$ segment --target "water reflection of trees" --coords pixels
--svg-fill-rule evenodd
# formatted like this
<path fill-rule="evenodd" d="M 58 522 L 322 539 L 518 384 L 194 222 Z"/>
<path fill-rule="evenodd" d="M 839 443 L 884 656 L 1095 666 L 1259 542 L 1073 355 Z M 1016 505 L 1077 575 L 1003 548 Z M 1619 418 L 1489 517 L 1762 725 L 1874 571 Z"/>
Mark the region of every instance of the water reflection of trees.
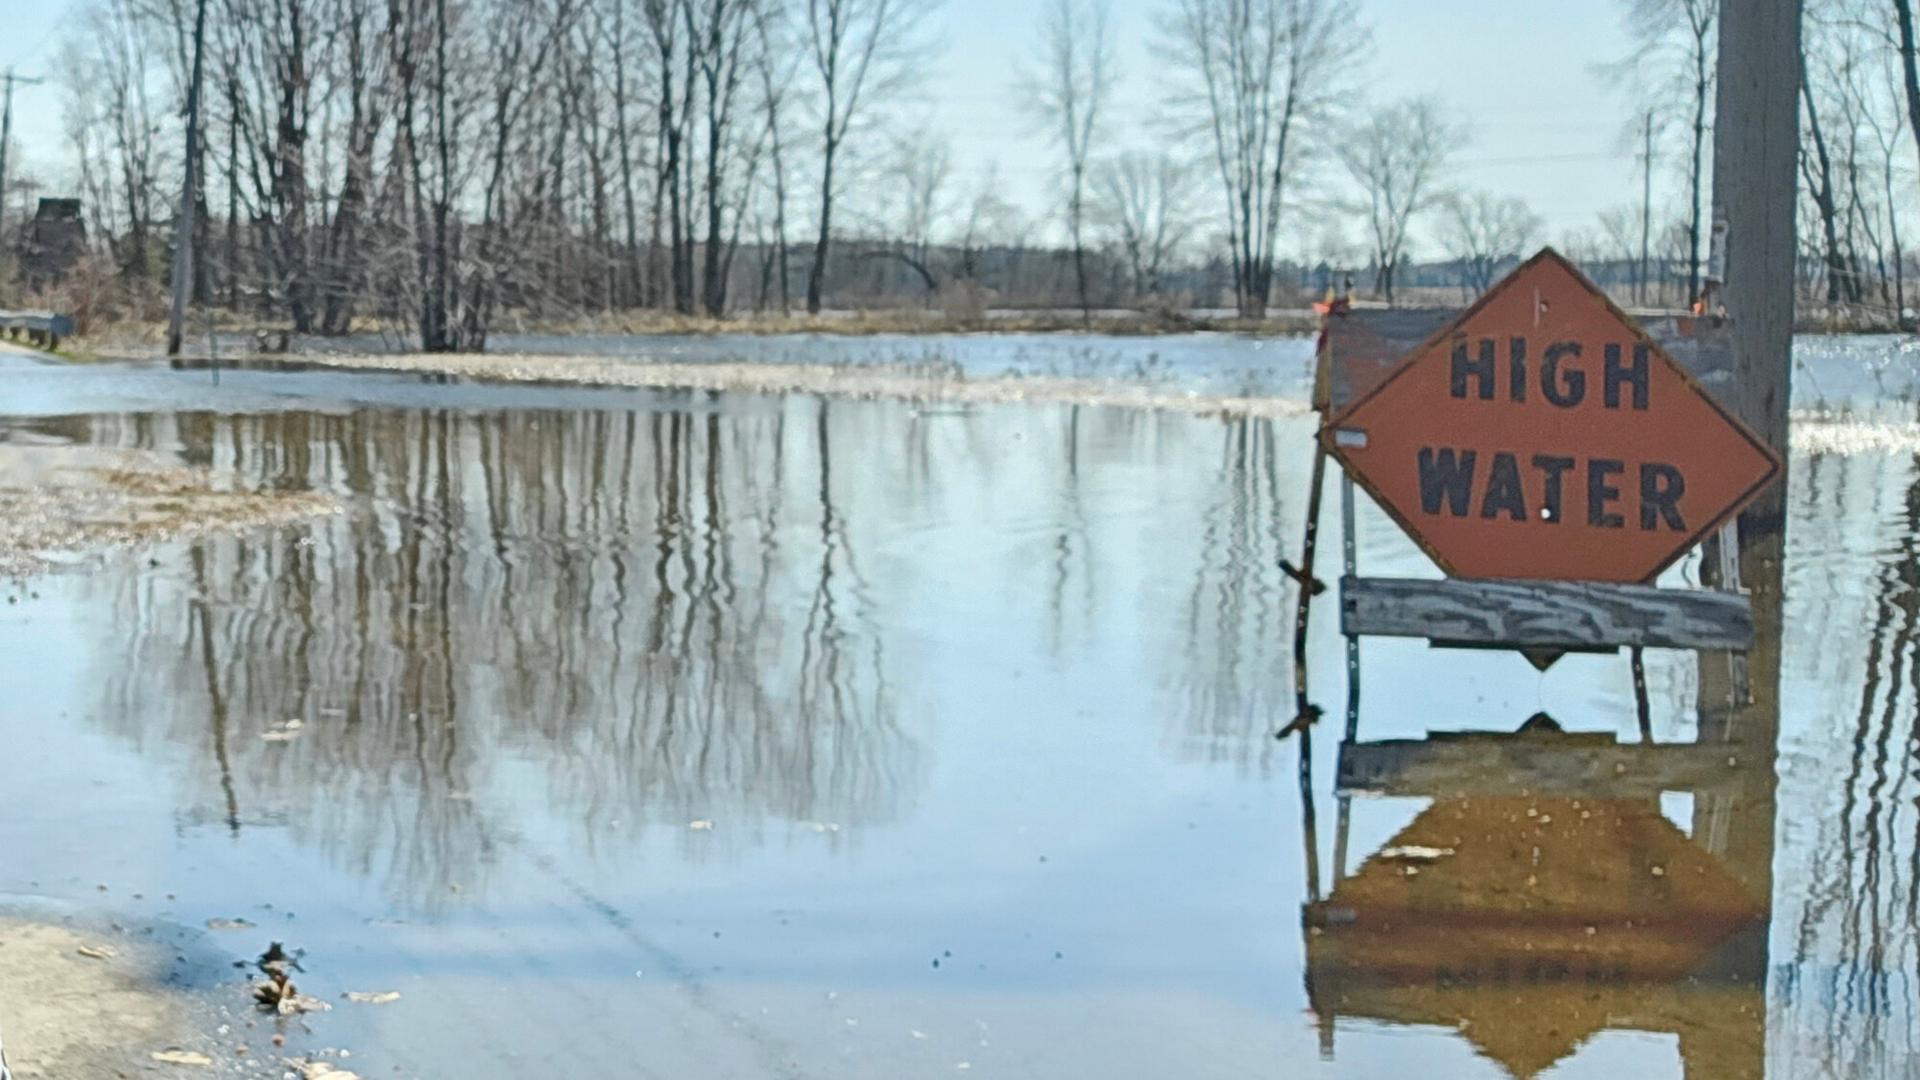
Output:
<path fill-rule="evenodd" d="M 1297 471 L 1284 475 L 1277 461 L 1295 469 L 1298 453 L 1277 449 L 1275 421 L 1241 418 L 1221 423 L 1210 497 L 1197 528 L 1196 559 L 1181 621 L 1183 643 L 1177 679 L 1180 691 L 1180 740 L 1188 752 L 1207 760 L 1266 769 L 1276 750 L 1271 734 L 1291 716 L 1291 657 L 1292 618 L 1289 583 L 1277 566 L 1297 541 L 1298 525 L 1290 519 L 1282 491 L 1298 492 L 1305 480 Z M 1304 437 L 1289 441 L 1294 450 L 1308 445 Z"/>
<path fill-rule="evenodd" d="M 1821 579 L 1804 590 L 1822 601 L 1803 610 L 1789 627 L 1813 638 L 1799 662 L 1811 667 L 1805 678 L 1819 692 L 1804 729 L 1789 733 L 1791 766 L 1783 783 L 1796 793 L 1782 827 L 1789 840 L 1781 857 L 1805 887 L 1792 897 L 1800 912 L 1790 924 L 1792 953 L 1778 983 L 1778 1002 L 1793 1018 L 1784 1051 L 1794 1064 L 1825 1075 L 1890 1075 L 1910 1069 L 1916 1044 L 1914 1002 L 1920 986 L 1920 824 L 1912 782 L 1920 739 L 1914 720 L 1920 709 L 1920 671 L 1915 654 L 1920 623 L 1920 458 L 1907 462 L 1877 455 L 1821 456 L 1806 459 L 1794 527 L 1805 524 L 1814 535 L 1796 538 L 1796 567 Z"/>
<path fill-rule="evenodd" d="M 279 820 L 350 868 L 429 893 L 484 880 L 490 837 L 479 808 L 520 797 L 571 816 L 591 842 L 652 821 L 877 823 L 898 818 L 918 787 L 922 750 L 898 724 L 884 648 L 860 585 L 855 536 L 838 504 L 835 456 L 845 438 L 829 406 L 811 402 L 722 417 L 705 398 L 687 397 L 655 412 L 387 412 L 100 419 L 97 441 L 176 446 L 249 484 L 338 490 L 354 503 L 350 513 L 291 530 L 202 540 L 185 547 L 179 574 L 111 577 L 124 645 L 103 683 L 105 721 L 134 739 L 163 738 L 205 755 L 188 814 L 235 829 Z M 260 733 L 293 716 L 306 724 L 291 742 L 266 742 Z"/>
<path fill-rule="evenodd" d="M 599 843 L 648 822 L 764 822 L 860 825 L 904 815 L 924 774 L 924 748 L 900 721 L 899 668 L 928 653 L 889 647 L 879 628 L 913 628 L 919 641 L 973 643 L 981 627 L 941 621 L 998 599 L 988 655 L 1021 664 L 1028 649 L 1089 674 L 1088 661 L 1144 660 L 1163 692 L 1146 714 L 1180 755 L 1259 768 L 1275 753 L 1269 734 L 1287 707 L 1288 586 L 1275 566 L 1295 533 L 1282 497 L 1300 486 L 1271 421 L 1197 419 L 1129 409 L 983 409 L 961 415 L 858 402 L 658 396 L 659 409 L 483 413 L 399 410 L 95 418 L 87 437 L 97 442 L 176 449 L 238 483 L 335 491 L 348 513 L 282 532 L 211 538 L 162 552 L 162 573 L 100 578 L 123 618 L 116 666 L 101 675 L 105 720 L 128 738 L 190 748 L 200 762 L 187 814 L 217 828 L 280 822 L 341 864 L 424 891 L 485 880 L 490 844 L 519 807 L 570 818 L 582 843 Z M 262 742 L 261 732 L 296 715 L 308 726 L 290 743 Z"/>

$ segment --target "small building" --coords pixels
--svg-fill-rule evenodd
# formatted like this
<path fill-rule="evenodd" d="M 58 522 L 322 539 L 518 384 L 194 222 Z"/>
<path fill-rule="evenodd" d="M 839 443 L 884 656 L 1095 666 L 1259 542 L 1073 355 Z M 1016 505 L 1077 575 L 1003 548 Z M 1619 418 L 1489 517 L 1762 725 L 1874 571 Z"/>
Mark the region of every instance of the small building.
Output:
<path fill-rule="evenodd" d="M 21 276 L 27 288 L 33 290 L 59 283 L 72 271 L 86 251 L 87 241 L 85 225 L 81 212 L 81 201 L 77 198 L 40 198 L 35 216 L 25 230 L 20 249 Z"/>

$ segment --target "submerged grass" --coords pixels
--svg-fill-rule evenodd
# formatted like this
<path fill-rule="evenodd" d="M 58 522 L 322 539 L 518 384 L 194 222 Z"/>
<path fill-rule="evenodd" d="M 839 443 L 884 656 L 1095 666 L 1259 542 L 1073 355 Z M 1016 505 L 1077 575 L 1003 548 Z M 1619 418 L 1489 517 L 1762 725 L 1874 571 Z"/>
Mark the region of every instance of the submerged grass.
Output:
<path fill-rule="evenodd" d="M 802 394 L 948 404 L 1042 403 L 1150 409 L 1194 414 L 1283 418 L 1303 415 L 1310 410 L 1306 401 L 1265 395 L 1207 393 L 1110 379 L 1047 375 L 966 376 L 952 364 L 904 365 L 636 361 L 566 355 L 441 354 L 387 354 L 383 355 L 316 355 L 299 358 L 302 365 L 369 371 L 391 371 L 454 376 L 497 382 L 549 383 L 770 394 Z"/>
<path fill-rule="evenodd" d="M 0 445 L 0 578 L 17 578 L 48 569 L 59 557 L 186 536 L 283 524 L 337 511 L 337 501 L 323 494 L 249 492 L 220 489 L 206 470 L 181 467 L 160 455 L 96 447 Z"/>

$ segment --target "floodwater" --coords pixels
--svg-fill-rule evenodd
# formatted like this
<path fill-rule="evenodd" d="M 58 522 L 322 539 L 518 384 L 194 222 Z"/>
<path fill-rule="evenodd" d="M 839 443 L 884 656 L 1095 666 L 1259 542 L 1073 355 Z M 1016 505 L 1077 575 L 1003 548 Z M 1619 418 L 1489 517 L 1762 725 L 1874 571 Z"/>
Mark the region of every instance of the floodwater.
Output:
<path fill-rule="evenodd" d="M 1265 339 L 1225 333 L 1174 335 L 1102 336 L 1057 333 L 809 334 L 611 334 L 565 335 L 503 332 L 490 335 L 488 351 L 496 354 L 628 358 L 682 364 L 746 362 L 908 368 L 931 373 L 953 372 L 973 377 L 1038 376 L 1057 378 L 1108 378 L 1222 394 L 1269 392 L 1305 394 L 1304 343 L 1298 338 Z M 406 341 L 365 333 L 332 337 L 297 337 L 291 344 L 301 354 L 381 355 L 406 351 Z M 248 351 L 253 343 L 245 335 L 222 333 L 215 340 L 217 355 L 233 356 Z"/>
<path fill-rule="evenodd" d="M 187 926 L 244 918 L 205 940 L 241 961 L 278 939 L 305 951 L 301 989 L 336 1005 L 287 1028 L 290 1054 L 343 1046 L 363 1077 L 1852 1077 L 1920 1074 L 1920 781 L 1920 460 L 1919 355 L 1888 339 L 1803 342 L 1782 608 L 1762 603 L 1755 705 L 1733 725 L 1695 715 L 1696 689 L 1714 673 L 1672 653 L 1648 656 L 1655 742 L 1727 741 L 1728 770 L 1680 791 L 1631 775 L 1581 792 L 1515 790 L 1491 764 L 1428 791 L 1346 797 L 1334 790 L 1345 678 L 1334 603 L 1314 607 L 1308 670 L 1327 717 L 1314 731 L 1304 796 L 1299 741 L 1272 738 L 1292 716 L 1292 588 L 1276 561 L 1299 556 L 1313 420 L 1236 419 L 1069 405 L 918 408 L 906 402 L 462 384 L 353 373 L 179 373 L 152 366 L 0 366 L 0 438 L 161 451 L 246 489 L 326 492 L 348 509 L 288 527 L 167 542 L 0 586 L 0 892 Z M 1517 657 L 1373 640 L 1363 646 L 1361 740 L 1514 729 L 1542 710 L 1572 732 L 1639 741 L 1625 658 L 1570 655 L 1542 674 Z M 1362 507 L 1357 555 L 1366 574 L 1434 573 L 1382 516 Z M 1207 381 L 1226 338 L 1154 340 L 1168 381 Z M 1275 387 L 1303 388 L 1308 346 L 1266 342 Z M 400 993 L 389 1005 L 344 1002 L 346 991 Z M 212 994 L 246 994 L 235 971 Z"/>

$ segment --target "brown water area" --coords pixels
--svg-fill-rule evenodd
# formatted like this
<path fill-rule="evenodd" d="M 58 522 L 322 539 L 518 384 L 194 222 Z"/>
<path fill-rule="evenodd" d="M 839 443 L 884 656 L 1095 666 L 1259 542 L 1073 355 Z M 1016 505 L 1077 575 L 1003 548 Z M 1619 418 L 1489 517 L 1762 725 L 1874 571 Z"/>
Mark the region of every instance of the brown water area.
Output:
<path fill-rule="evenodd" d="M 1920 1073 L 1920 814 L 1914 762 L 1920 678 L 1920 357 L 1893 339 L 1801 343 L 1788 528 L 1773 577 L 1756 575 L 1752 703 L 1727 704 L 1728 658 L 1650 652 L 1651 741 L 1641 737 L 1625 656 L 1572 654 L 1541 673 L 1516 655 L 1367 640 L 1358 738 L 1442 752 L 1360 791 L 1337 783 L 1345 665 L 1336 603 L 1316 605 L 1306 663 L 1323 720 L 1310 740 L 1273 738 L 1292 716 L 1293 584 L 1277 563 L 1298 558 L 1311 457 L 1306 342 L 1261 342 L 1258 378 L 1235 366 L 1232 338 L 1052 345 L 972 339 L 888 346 L 706 341 L 676 362 L 936 365 L 946 378 L 1054 378 L 1035 397 L 754 386 L 532 385 L 357 370 L 178 372 L 148 364 L 0 365 L 0 454 L 91 493 L 129 464 L 173 486 L 113 481 L 170 506 L 217 498 L 247 509 L 215 528 L 195 514 L 149 530 L 26 535 L 33 558 L 0 580 L 0 907 L 29 927 L 84 917 L 78 937 L 122 948 L 110 969 L 166 998 L 160 1021 L 119 1037 L 140 1069 L 273 1077 L 320 1061 L 370 1077 L 1904 1077 Z M 245 966 L 274 940 L 299 953 L 298 988 L 332 1009 L 283 1018 L 253 1011 Z M 1369 575 L 1437 573 L 1382 514 L 1362 505 L 1357 558 Z M 577 350 L 608 366 L 650 358 L 654 342 L 593 342 Z M 1075 381 L 1149 378 L 1148 400 L 1109 390 L 1076 401 Z M 0 1035 L 21 1059 L 19 995 L 0 984 Z M 202 1068 L 148 1060 L 170 1043 L 227 1052 Z M 1280 401 L 1249 412 L 1171 402 L 1252 395 Z M 172 954 L 152 970 L 131 963 L 149 936 Z M 45 483 L 14 486 L 48 513 Z"/>

